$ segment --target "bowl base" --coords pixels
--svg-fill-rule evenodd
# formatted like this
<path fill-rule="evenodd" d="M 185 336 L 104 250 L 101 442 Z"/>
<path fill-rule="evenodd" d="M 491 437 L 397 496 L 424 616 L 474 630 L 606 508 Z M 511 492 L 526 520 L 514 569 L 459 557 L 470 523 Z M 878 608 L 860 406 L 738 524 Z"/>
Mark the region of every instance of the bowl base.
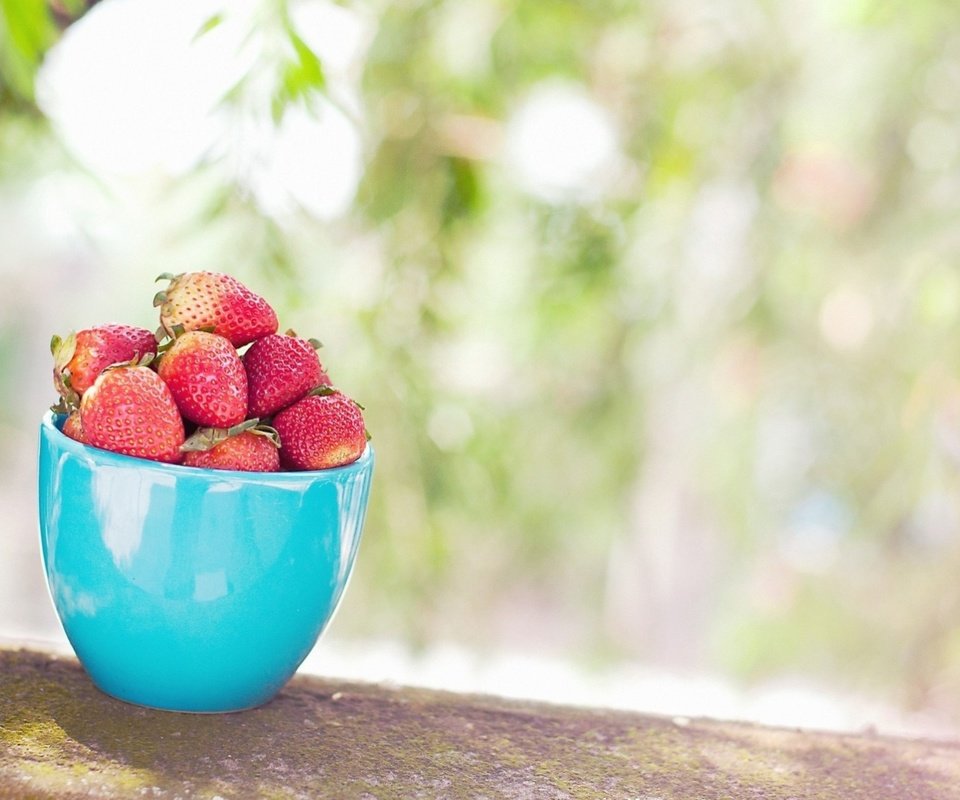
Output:
<path fill-rule="evenodd" d="M 92 685 L 103 694 L 113 699 L 135 707 L 156 711 L 181 714 L 202 715 L 232 714 L 250 711 L 261 707 L 272 701 L 276 695 L 269 697 L 264 700 L 245 705 L 212 709 L 190 709 L 149 703 L 129 698 L 108 690 L 90 678 Z"/>

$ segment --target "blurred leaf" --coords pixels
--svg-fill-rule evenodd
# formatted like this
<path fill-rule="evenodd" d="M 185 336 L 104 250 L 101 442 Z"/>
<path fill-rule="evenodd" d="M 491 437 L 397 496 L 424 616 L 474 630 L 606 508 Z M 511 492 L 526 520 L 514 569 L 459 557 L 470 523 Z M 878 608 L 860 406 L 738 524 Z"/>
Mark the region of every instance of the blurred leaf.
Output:
<path fill-rule="evenodd" d="M 292 28 L 289 32 L 291 42 L 297 55 L 297 69 L 288 73 L 288 84 L 292 90 L 299 90 L 308 88 L 321 89 L 327 87 L 323 68 L 320 60 L 313 51 Z"/>
<path fill-rule="evenodd" d="M 34 76 L 43 54 L 56 38 L 56 30 L 45 0 L 0 0 L 0 82 L 24 99 L 32 99 L 34 90 Z"/>
<path fill-rule="evenodd" d="M 194 35 L 193 40 L 194 42 L 220 25 L 224 19 L 224 15 L 221 13 L 216 13 L 207 19 L 200 27 Z"/>
<path fill-rule="evenodd" d="M 326 91 L 326 79 L 322 64 L 319 58 L 289 24 L 286 30 L 296 58 L 284 62 L 280 71 L 279 84 L 271 99 L 271 113 L 275 124 L 279 124 L 286 109 L 290 104 L 309 100 L 316 93 Z"/>
<path fill-rule="evenodd" d="M 479 212 L 481 201 L 481 191 L 479 175 L 475 165 L 470 160 L 459 158 L 450 158 L 445 160 L 448 173 L 448 185 L 443 205 L 443 224 L 448 225 L 462 218 L 470 218 Z"/>

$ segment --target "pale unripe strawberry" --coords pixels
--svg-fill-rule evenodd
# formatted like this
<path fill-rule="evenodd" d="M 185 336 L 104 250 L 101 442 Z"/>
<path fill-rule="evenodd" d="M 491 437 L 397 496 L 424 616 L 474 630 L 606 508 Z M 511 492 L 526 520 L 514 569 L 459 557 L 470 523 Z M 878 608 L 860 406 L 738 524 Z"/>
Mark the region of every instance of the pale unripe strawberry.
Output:
<path fill-rule="evenodd" d="M 279 335 L 275 334 L 256 340 L 245 353 L 242 360 L 247 373 L 248 383 L 248 414 L 253 417 L 266 417 L 299 400 L 315 387 L 330 384 L 330 380 L 323 368 L 316 351 L 316 345 L 312 341 L 291 335 Z"/>
<path fill-rule="evenodd" d="M 345 395 L 333 389 L 326 389 L 324 394 L 311 394 L 276 414 L 272 424 L 280 436 L 281 446 L 280 456 L 283 466 L 295 470 L 319 470 L 348 464 L 358 459 L 366 447 L 367 437 L 361 410 L 357 404 Z"/>
<path fill-rule="evenodd" d="M 244 420 L 247 414 L 247 379 L 243 364 L 234 346 L 225 337 L 202 331 L 190 331 L 179 336 L 162 356 L 158 368 L 158 374 L 168 386 L 183 417 L 199 425 L 220 428 L 228 428 Z"/>
<path fill-rule="evenodd" d="M 184 429 L 181 417 L 169 388 L 157 374 L 146 366 L 126 366 L 109 369 L 103 372 L 82 397 L 80 411 L 82 428 L 87 444 L 127 455 L 160 461 L 176 463 L 181 460 L 180 446 L 184 443 Z"/>
<path fill-rule="evenodd" d="M 222 273 L 194 272 L 175 275 L 164 274 L 158 279 L 169 279 L 171 283 L 167 289 L 156 294 L 153 305 L 160 307 L 160 323 L 169 336 L 175 336 L 179 327 L 186 331 L 209 329 L 229 340 L 234 347 L 240 347 L 259 338 L 276 332 L 278 325 L 277 314 L 267 302 L 233 277 Z"/>

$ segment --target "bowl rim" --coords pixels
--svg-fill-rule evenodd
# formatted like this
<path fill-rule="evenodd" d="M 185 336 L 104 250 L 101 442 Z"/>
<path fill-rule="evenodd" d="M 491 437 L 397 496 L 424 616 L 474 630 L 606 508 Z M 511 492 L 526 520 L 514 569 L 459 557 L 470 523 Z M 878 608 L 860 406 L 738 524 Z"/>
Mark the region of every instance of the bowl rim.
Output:
<path fill-rule="evenodd" d="M 79 442 L 63 434 L 58 424 L 65 420 L 67 415 L 48 410 L 44 414 L 40 424 L 41 430 L 51 437 L 60 449 L 93 462 L 97 465 L 111 465 L 138 469 L 170 475 L 177 478 L 246 480 L 252 482 L 290 483 L 294 484 L 312 480 L 335 480 L 363 471 L 372 466 L 375 457 L 373 445 L 368 442 L 361 456 L 356 460 L 346 465 L 319 470 L 260 472 L 213 469 L 173 464 L 121 454 Z"/>

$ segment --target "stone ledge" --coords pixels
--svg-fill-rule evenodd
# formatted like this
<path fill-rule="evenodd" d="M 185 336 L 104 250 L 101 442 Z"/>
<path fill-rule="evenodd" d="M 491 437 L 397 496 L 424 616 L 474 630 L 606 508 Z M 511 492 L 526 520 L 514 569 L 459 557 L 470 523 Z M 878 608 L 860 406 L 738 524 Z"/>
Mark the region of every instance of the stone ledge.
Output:
<path fill-rule="evenodd" d="M 960 800 L 960 744 L 795 731 L 701 720 L 674 720 L 631 713 L 579 709 L 414 689 L 399 689 L 296 677 L 271 704 L 251 711 L 226 715 L 188 715 L 151 711 L 114 700 L 95 690 L 75 660 L 26 650 L 0 650 L 0 798 L 318 798 L 381 800 L 420 798 L 611 798 L 665 800 Z"/>

